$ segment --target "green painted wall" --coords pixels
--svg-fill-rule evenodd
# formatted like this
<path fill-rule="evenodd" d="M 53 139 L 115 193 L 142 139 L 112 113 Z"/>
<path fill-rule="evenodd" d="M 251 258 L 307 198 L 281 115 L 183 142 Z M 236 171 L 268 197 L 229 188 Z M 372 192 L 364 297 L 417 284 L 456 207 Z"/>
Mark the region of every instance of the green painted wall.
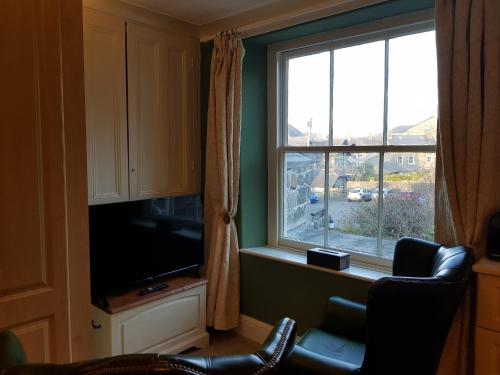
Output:
<path fill-rule="evenodd" d="M 283 317 L 287 316 L 295 319 L 298 323 L 299 335 L 307 329 L 320 323 L 329 297 L 335 295 L 350 299 L 365 304 L 370 283 L 332 274 L 246 254 L 241 254 L 241 309 L 242 313 L 264 322 L 273 324 Z"/>
<path fill-rule="evenodd" d="M 269 44 L 355 25 L 434 7 L 434 0 L 394 0 L 363 9 L 311 22 L 244 40 L 246 52 L 243 65 L 241 163 L 240 202 L 237 220 L 239 233 L 240 247 L 245 248 L 266 245 L 267 239 L 267 48 Z M 318 323 L 321 318 L 328 296 L 338 295 L 361 302 L 365 301 L 370 283 L 321 272 L 253 256 L 241 254 L 241 309 L 242 313 L 271 324 L 284 316 L 289 316 L 298 320 L 300 332 Z M 206 106 L 203 102 L 208 96 L 208 82 L 206 65 L 210 65 L 211 44 L 202 44 L 202 119 L 206 119 Z"/>
<path fill-rule="evenodd" d="M 242 121 L 240 166 L 241 170 L 240 184 L 239 221 L 239 231 L 240 247 L 245 248 L 267 244 L 267 100 L 267 45 L 263 43 L 253 43 L 249 40 L 244 41 L 246 52 L 243 65 L 242 90 Z"/>

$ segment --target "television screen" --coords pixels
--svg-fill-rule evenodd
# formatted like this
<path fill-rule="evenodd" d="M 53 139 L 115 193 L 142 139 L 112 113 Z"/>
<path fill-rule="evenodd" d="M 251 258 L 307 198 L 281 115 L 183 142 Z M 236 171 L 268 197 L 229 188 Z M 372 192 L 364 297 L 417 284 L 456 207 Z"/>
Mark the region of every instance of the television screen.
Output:
<path fill-rule="evenodd" d="M 90 206 L 89 213 L 91 284 L 93 297 L 109 296 L 171 274 L 189 270 L 197 271 L 197 267 L 203 264 L 203 207 L 200 196 L 185 196 L 183 197 L 167 198 Z"/>

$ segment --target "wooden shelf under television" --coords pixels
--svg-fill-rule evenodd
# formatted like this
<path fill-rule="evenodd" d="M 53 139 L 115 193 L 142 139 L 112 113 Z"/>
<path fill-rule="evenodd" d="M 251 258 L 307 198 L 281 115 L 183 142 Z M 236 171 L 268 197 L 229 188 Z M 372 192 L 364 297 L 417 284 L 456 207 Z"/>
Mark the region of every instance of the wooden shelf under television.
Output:
<path fill-rule="evenodd" d="M 113 314 L 127 310 L 153 301 L 158 300 L 207 283 L 207 279 L 193 276 L 182 276 L 167 278 L 154 282 L 149 285 L 136 288 L 123 293 L 123 294 L 108 297 L 109 307 L 104 309 L 108 313 Z M 139 292 L 148 286 L 153 286 L 162 283 L 167 283 L 168 288 L 144 295 L 140 295 Z"/>

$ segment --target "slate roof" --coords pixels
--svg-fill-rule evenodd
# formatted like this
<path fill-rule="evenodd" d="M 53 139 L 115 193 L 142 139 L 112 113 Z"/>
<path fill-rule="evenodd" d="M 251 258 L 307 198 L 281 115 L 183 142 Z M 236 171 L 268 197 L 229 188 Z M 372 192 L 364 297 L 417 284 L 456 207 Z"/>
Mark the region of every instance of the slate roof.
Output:
<path fill-rule="evenodd" d="M 391 145 L 436 145 L 436 140 L 431 137 L 427 137 L 423 135 L 395 135 L 393 134 L 392 138 L 387 141 Z"/>
<path fill-rule="evenodd" d="M 319 159 L 314 155 L 310 155 L 303 153 L 289 153 L 286 157 L 286 164 L 288 169 L 300 166 L 309 166 L 315 163 Z"/>
<path fill-rule="evenodd" d="M 392 129 L 392 133 L 403 133 L 410 129 L 414 127 L 419 124 L 415 124 L 417 125 L 410 125 L 402 126 L 398 126 Z"/>

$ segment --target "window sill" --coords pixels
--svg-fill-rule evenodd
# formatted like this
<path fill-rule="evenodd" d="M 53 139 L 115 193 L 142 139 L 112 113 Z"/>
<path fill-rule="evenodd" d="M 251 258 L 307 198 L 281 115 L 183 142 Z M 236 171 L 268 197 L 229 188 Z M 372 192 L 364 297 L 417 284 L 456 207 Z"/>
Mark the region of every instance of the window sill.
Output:
<path fill-rule="evenodd" d="M 273 260 L 320 271 L 339 275 L 345 277 L 371 282 L 375 281 L 383 277 L 391 276 L 390 272 L 372 268 L 370 268 L 351 262 L 350 267 L 342 271 L 338 271 L 313 265 L 307 264 L 305 253 L 300 253 L 288 250 L 272 247 L 255 247 L 253 248 L 240 249 L 240 253 L 251 255 Z"/>

